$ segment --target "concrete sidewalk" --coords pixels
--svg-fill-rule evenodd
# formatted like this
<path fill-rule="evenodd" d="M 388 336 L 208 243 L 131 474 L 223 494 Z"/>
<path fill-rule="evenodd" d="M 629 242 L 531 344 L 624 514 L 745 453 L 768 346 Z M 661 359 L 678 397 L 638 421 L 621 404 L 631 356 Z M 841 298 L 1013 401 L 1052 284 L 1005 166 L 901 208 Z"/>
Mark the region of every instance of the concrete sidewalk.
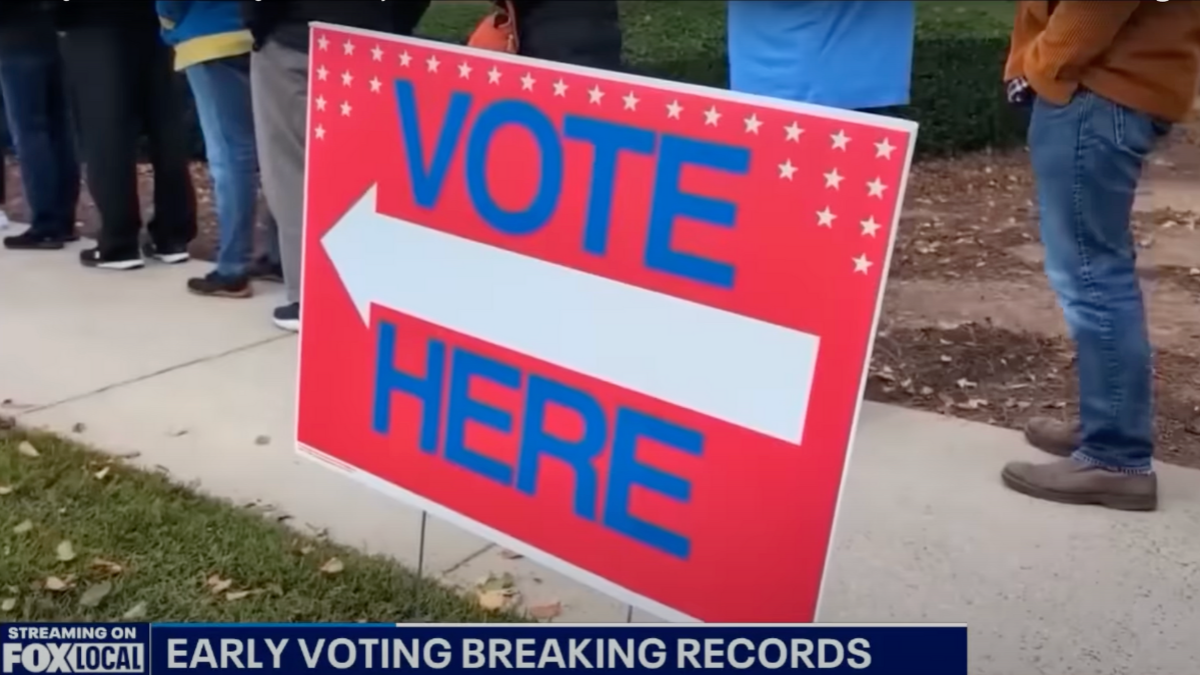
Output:
<path fill-rule="evenodd" d="M 1162 512 L 1130 514 L 1036 502 L 1002 490 L 996 473 L 1005 460 L 1037 456 L 1011 431 L 880 405 L 867 405 L 854 453 L 821 620 L 847 622 L 967 622 L 971 628 L 971 672 L 977 675 L 1074 674 L 1176 675 L 1193 671 L 1200 660 L 1200 472 L 1162 466 Z M 84 270 L 76 262 L 77 247 L 62 253 L 0 253 L 0 399 L 11 399 L 22 422 L 64 433 L 83 422 L 82 439 L 112 452 L 141 452 L 135 461 L 240 503 L 260 501 L 339 540 L 414 565 L 420 515 L 294 455 L 291 438 L 295 379 L 296 337 L 277 332 L 268 319 L 275 288 L 248 302 L 189 297 L 183 279 L 206 269 L 203 264 L 120 273 Z M 564 621 L 624 621 L 627 608 L 522 559 L 509 560 L 487 542 L 431 519 L 424 568 L 451 583 L 466 585 L 489 573 L 512 572 L 528 604 L 562 601 Z M 635 612 L 635 621 L 655 620 Z"/>

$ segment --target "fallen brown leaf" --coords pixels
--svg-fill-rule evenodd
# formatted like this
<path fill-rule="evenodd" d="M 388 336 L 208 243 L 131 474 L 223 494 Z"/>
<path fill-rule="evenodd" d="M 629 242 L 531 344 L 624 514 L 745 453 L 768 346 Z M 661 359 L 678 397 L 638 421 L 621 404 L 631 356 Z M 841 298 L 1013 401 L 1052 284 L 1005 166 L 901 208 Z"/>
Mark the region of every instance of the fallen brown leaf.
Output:
<path fill-rule="evenodd" d="M 485 610 L 494 611 L 503 609 L 516 599 L 517 593 L 511 589 L 501 589 L 484 591 L 477 594 L 478 605 Z"/>
<path fill-rule="evenodd" d="M 345 568 L 344 564 L 340 559 L 333 557 L 326 561 L 319 569 L 323 573 L 333 575 L 341 573 Z"/>
<path fill-rule="evenodd" d="M 0 611 L 9 612 L 13 610 L 16 606 L 17 602 L 17 598 L 6 598 L 0 601 Z"/>
<path fill-rule="evenodd" d="M 555 602 L 528 607 L 528 612 L 531 617 L 540 620 L 547 620 L 552 619 L 560 615 L 562 611 L 561 602 Z"/>
<path fill-rule="evenodd" d="M 46 590 L 54 592 L 61 592 L 70 588 L 70 583 L 65 579 L 55 576 L 50 576 L 45 579 L 42 584 L 42 587 Z"/>
<path fill-rule="evenodd" d="M 255 589 L 257 590 L 253 590 L 231 591 L 225 594 L 224 598 L 228 601 L 235 601 L 263 593 L 264 591 Z"/>
<path fill-rule="evenodd" d="M 39 457 L 40 453 L 36 447 L 28 441 L 21 441 L 18 446 L 18 453 L 23 456 L 33 458 Z"/>
<path fill-rule="evenodd" d="M 96 607 L 111 593 L 113 586 L 111 582 L 107 581 L 100 582 L 88 587 L 79 598 L 79 604 L 83 607 Z"/>
<path fill-rule="evenodd" d="M 147 615 L 147 606 L 145 602 L 139 602 L 123 613 L 122 618 L 127 620 L 131 620 L 143 618 Z"/>
<path fill-rule="evenodd" d="M 29 532 L 33 529 L 34 525 L 31 520 L 26 520 L 13 527 L 12 533 L 17 534 L 23 534 Z"/>
<path fill-rule="evenodd" d="M 69 562 L 75 559 L 77 556 L 72 544 L 69 540 L 64 540 L 59 543 L 56 548 L 56 559 L 62 562 Z"/>
<path fill-rule="evenodd" d="M 13 492 L 13 488 L 10 486 L 4 485 L 6 486 L 0 486 L 0 496 L 5 496 L 10 494 Z"/>
<path fill-rule="evenodd" d="M 88 566 L 100 572 L 110 575 L 119 575 L 123 570 L 123 566 L 119 563 L 101 558 L 94 558 Z"/>
<path fill-rule="evenodd" d="M 98 480 L 103 480 L 107 477 L 110 472 L 111 468 L 110 466 L 105 466 L 93 474 L 93 477 Z"/>
<path fill-rule="evenodd" d="M 216 594 L 221 594 L 233 586 L 233 579 L 226 579 L 217 574 L 213 574 L 207 578 L 206 583 L 211 593 Z"/>

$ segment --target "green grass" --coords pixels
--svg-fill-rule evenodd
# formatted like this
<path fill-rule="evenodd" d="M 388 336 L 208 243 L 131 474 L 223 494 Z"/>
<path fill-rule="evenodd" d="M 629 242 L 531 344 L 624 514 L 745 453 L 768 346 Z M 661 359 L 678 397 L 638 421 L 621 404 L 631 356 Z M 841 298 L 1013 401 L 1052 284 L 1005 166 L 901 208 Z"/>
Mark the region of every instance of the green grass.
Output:
<path fill-rule="evenodd" d="M 202 496 L 159 475 L 123 466 L 119 460 L 89 451 L 61 438 L 0 429 L 0 621 L 95 621 L 118 620 L 240 622 L 410 622 L 513 621 L 515 616 L 487 612 L 449 589 L 417 576 L 388 559 L 364 555 L 315 537 L 302 536 L 259 512 Z M 20 452 L 22 443 L 31 443 L 39 456 Z"/>
<path fill-rule="evenodd" d="M 1000 33 L 1007 35 L 1011 29 L 1016 10 L 1016 2 L 1005 0 L 947 1 L 943 0 L 923 0 L 918 3 L 918 20 L 924 30 L 954 30 L 959 32 Z"/>

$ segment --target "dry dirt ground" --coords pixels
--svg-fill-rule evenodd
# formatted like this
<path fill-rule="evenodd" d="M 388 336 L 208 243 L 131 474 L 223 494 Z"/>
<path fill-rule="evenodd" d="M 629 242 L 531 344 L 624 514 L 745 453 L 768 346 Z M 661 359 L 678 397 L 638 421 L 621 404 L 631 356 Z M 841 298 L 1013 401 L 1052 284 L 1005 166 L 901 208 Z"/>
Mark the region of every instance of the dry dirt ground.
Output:
<path fill-rule="evenodd" d="M 1015 151 L 920 163 L 913 170 L 896 248 L 867 391 L 868 398 L 1016 428 L 1033 415 L 1070 415 L 1074 406 L 1072 352 L 1058 308 L 1042 274 L 1031 178 L 1025 151 Z M 1139 193 L 1135 228 L 1153 341 L 1157 349 L 1157 397 L 1161 460 L 1200 468 L 1200 232 L 1196 232 L 1200 201 L 1200 122 L 1177 128 L 1151 162 Z M 201 216 L 201 233 L 192 251 L 201 258 L 212 254 L 215 231 L 210 183 L 204 166 L 194 166 Z M 8 166 L 10 216 L 24 218 L 16 166 Z M 85 233 L 95 232 L 96 212 L 86 194 L 78 213 Z M 146 169 L 141 176 L 143 200 L 150 209 L 151 179 Z"/>
<path fill-rule="evenodd" d="M 868 385 L 869 398 L 1017 428 L 1033 415 L 1072 415 L 1075 400 L 1072 346 L 1066 336 L 1066 328 L 1042 271 L 1032 182 L 1025 151 L 924 163 L 914 168 L 898 238 Z M 1200 232 L 1196 232 L 1200 201 L 1200 123 L 1178 127 L 1151 160 L 1139 191 L 1135 220 L 1140 268 L 1156 356 L 1159 456 L 1164 461 L 1200 468 Z"/>

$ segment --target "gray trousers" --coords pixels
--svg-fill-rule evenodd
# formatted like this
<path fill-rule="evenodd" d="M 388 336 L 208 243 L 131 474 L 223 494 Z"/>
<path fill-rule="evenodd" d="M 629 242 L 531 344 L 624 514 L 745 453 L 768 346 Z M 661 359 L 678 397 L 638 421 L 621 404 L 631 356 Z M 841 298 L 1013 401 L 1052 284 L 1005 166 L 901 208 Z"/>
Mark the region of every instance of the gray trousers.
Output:
<path fill-rule="evenodd" d="M 264 195 L 268 206 L 277 221 L 280 254 L 288 303 L 300 302 L 300 276 L 303 236 L 304 183 L 308 81 L 308 54 L 269 41 L 251 56 L 251 85 L 258 154 Z"/>

